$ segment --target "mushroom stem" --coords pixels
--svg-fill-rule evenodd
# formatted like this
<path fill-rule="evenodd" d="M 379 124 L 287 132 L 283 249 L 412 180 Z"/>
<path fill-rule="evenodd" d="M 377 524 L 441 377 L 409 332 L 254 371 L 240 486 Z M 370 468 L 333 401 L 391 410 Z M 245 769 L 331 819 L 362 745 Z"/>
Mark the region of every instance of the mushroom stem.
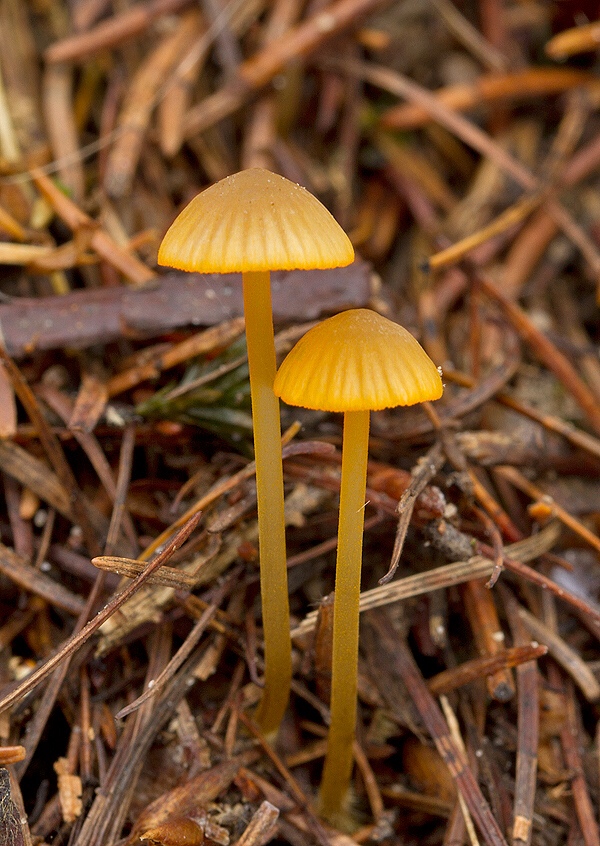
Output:
<path fill-rule="evenodd" d="M 266 736 L 273 735 L 277 732 L 288 701 L 292 670 L 285 537 L 284 502 L 279 401 L 273 391 L 276 366 L 269 271 L 243 272 L 244 305 L 253 420 L 257 495 L 261 593 L 265 656 L 264 691 L 255 716 L 256 721 Z"/>
<path fill-rule="evenodd" d="M 352 771 L 356 718 L 357 697 L 359 622 L 359 603 L 367 464 L 370 414 L 368 410 L 345 412 L 344 422 L 338 540 L 334 608 L 332 663 L 331 717 L 325 761 L 320 791 L 320 814 L 332 823 L 340 822 L 340 816 L 344 816 L 344 806 Z"/>

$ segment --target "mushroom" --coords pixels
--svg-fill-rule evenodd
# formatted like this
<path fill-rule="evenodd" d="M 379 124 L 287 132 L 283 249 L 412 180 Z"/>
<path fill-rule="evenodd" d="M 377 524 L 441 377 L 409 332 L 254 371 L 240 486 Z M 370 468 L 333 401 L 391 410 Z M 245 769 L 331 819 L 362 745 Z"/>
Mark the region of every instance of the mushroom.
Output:
<path fill-rule="evenodd" d="M 335 586 L 332 659 L 331 716 L 327 749 L 320 791 L 319 808 L 323 817 L 340 826 L 348 822 L 344 808 L 352 770 L 356 715 L 360 584 L 370 411 L 440 398 L 443 388 L 440 373 L 425 351 L 406 329 L 368 309 L 355 309 L 341 313 L 315 326 L 302 337 L 281 364 L 274 385 L 274 392 L 286 403 L 326 411 L 344 412 L 338 543 Z"/>
<path fill-rule="evenodd" d="M 284 504 L 279 403 L 272 390 L 276 369 L 270 283 L 270 270 L 331 268 L 350 264 L 354 257 L 353 248 L 347 236 L 324 206 L 304 188 L 264 169 L 248 169 L 225 178 L 196 196 L 182 211 L 168 230 L 159 249 L 158 263 L 184 270 L 211 273 L 242 272 L 242 279 L 253 419 L 257 493 L 261 592 L 265 657 L 264 690 L 255 717 L 264 735 L 272 737 L 277 731 L 288 701 L 292 670 L 285 541 Z"/>

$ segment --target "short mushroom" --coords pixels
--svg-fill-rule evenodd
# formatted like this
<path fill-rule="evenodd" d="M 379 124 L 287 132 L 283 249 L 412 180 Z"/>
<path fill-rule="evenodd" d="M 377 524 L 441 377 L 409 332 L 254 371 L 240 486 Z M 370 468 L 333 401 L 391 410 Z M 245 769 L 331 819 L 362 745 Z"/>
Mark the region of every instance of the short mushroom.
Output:
<path fill-rule="evenodd" d="M 253 419 L 257 492 L 262 611 L 265 649 L 264 692 L 255 717 L 265 735 L 274 736 L 287 705 L 292 670 L 285 543 L 284 504 L 279 403 L 273 392 L 276 367 L 270 285 L 270 270 L 331 268 L 350 264 L 355 256 L 347 236 L 324 206 L 304 188 L 264 169 L 249 169 L 225 178 L 196 196 L 183 210 L 166 233 L 159 250 L 158 263 L 189 271 L 212 273 L 242 272 Z"/>
<path fill-rule="evenodd" d="M 289 353 L 279 369 L 274 385 L 275 392 L 285 403 L 326 411 L 344 412 L 344 422 L 333 628 L 331 714 L 327 751 L 320 791 L 320 814 L 332 823 L 340 825 L 345 820 L 344 804 L 351 778 L 356 717 L 360 582 L 370 411 L 438 399 L 443 391 L 440 373 L 418 342 L 406 329 L 368 309 L 353 309 L 328 319 L 309 330 Z"/>

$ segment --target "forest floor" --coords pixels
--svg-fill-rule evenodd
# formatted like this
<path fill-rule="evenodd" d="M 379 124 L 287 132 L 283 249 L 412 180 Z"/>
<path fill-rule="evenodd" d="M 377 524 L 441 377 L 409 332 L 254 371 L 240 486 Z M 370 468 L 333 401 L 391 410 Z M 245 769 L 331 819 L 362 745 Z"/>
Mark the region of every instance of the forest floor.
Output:
<path fill-rule="evenodd" d="M 0 547 L 0 846 L 133 846 L 143 840 L 163 846 L 317 844 L 600 846 L 600 330 L 600 97 L 597 4 L 546 0 L 332 0 L 0 0 Z M 293 690 L 278 736 L 271 744 L 252 721 L 262 684 L 263 649 L 250 397 L 240 276 L 191 274 L 157 266 L 158 246 L 173 218 L 197 193 L 228 175 L 249 167 L 267 168 L 305 186 L 330 210 L 352 240 L 358 258 L 347 268 L 273 273 L 273 305 L 278 361 L 314 322 L 349 308 L 371 308 L 408 328 L 443 372 L 444 394 L 436 403 L 372 413 L 364 534 L 357 725 L 351 798 L 340 830 L 319 817 L 317 800 L 329 719 L 332 622 L 342 437 L 341 415 L 282 407 L 288 569 L 293 651 Z"/>

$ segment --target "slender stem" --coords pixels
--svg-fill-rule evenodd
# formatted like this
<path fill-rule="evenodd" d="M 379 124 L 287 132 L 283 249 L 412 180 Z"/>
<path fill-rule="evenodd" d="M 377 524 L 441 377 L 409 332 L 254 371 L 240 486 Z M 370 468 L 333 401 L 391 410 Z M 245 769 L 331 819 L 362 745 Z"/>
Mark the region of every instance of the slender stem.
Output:
<path fill-rule="evenodd" d="M 248 272 L 243 274 L 244 304 L 253 419 L 257 493 L 262 612 L 265 650 L 265 687 L 255 718 L 265 736 L 276 734 L 288 701 L 292 670 L 285 537 L 283 481 L 279 403 L 273 392 L 276 364 L 271 302 L 270 273 L 266 272 Z"/>
<path fill-rule="evenodd" d="M 344 803 L 351 779 L 356 720 L 358 663 L 359 605 L 366 478 L 370 416 L 369 411 L 345 412 L 343 443 L 338 542 L 334 607 L 332 662 L 331 717 L 326 756 L 320 791 L 320 814 L 334 824 L 344 817 Z"/>

